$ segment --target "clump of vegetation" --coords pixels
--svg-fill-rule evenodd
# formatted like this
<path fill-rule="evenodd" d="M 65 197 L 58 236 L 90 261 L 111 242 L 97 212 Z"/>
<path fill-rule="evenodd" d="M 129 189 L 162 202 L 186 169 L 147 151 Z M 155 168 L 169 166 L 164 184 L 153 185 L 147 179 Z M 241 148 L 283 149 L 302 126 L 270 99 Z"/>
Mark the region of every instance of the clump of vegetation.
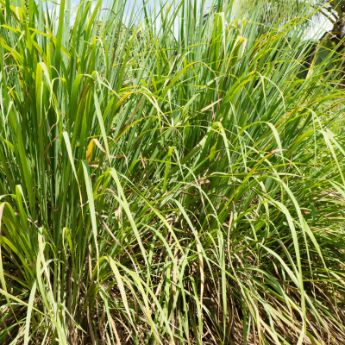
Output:
<path fill-rule="evenodd" d="M 161 6 L 156 16 L 146 11 L 142 22 L 127 13 L 122 1 L 114 1 L 110 9 L 103 11 L 101 0 L 93 7 L 90 1 L 81 1 L 74 20 L 70 21 L 69 2 L 62 0 L 59 7 L 48 8 L 41 2 L 28 1 L 20 6 L 0 0 L 0 344 L 340 344 L 345 342 L 345 173 L 344 96 L 340 42 L 335 47 L 319 46 L 311 53 L 312 43 L 304 40 L 305 20 L 295 18 L 278 25 L 265 23 L 259 6 L 242 22 L 231 16 L 232 1 L 223 1 L 205 17 L 203 7 L 182 0 L 174 6 Z"/>

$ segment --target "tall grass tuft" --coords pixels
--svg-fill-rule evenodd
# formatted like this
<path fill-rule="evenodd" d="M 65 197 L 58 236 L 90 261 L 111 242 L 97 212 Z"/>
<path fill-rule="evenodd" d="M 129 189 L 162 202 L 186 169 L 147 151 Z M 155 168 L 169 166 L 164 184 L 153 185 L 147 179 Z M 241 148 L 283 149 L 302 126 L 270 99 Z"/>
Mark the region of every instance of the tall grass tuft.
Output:
<path fill-rule="evenodd" d="M 340 50 L 322 42 L 315 44 L 304 39 L 305 17 L 276 23 L 265 18 L 262 8 L 253 9 L 244 19 L 234 16 L 232 1 L 220 1 L 205 15 L 206 4 L 202 1 L 183 0 L 157 6 L 154 12 L 146 7 L 139 13 L 126 9 L 125 2 L 115 1 L 104 8 L 102 2 L 81 1 L 74 14 L 69 0 L 48 6 L 44 1 L 0 1 L 0 344 L 341 344 L 345 342 L 345 122 Z"/>

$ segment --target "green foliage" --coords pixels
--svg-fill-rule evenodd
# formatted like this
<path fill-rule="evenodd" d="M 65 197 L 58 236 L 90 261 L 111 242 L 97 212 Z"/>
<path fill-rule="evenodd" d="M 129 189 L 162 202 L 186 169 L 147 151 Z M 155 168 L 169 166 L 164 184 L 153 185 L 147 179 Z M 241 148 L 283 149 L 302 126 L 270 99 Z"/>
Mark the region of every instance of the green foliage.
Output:
<path fill-rule="evenodd" d="M 101 0 L 93 8 L 90 1 L 81 1 L 74 22 L 70 25 L 70 1 L 62 0 L 57 12 L 31 0 L 17 7 L 10 1 L 0 1 L 0 343 L 28 344 L 340 344 L 345 342 L 345 225 L 345 182 L 344 89 L 340 87 L 339 54 L 335 48 L 323 49 L 322 58 L 305 65 L 310 53 L 310 43 L 303 41 L 303 20 L 296 19 L 277 29 L 271 27 L 263 32 L 260 7 L 241 23 L 231 20 L 232 1 L 220 2 L 216 13 L 204 17 L 205 3 L 198 7 L 196 1 L 182 1 L 174 6 L 161 6 L 157 17 L 147 15 L 141 25 L 134 20 L 134 12 L 124 28 L 124 3 L 116 0 L 109 11 L 102 11 Z"/>

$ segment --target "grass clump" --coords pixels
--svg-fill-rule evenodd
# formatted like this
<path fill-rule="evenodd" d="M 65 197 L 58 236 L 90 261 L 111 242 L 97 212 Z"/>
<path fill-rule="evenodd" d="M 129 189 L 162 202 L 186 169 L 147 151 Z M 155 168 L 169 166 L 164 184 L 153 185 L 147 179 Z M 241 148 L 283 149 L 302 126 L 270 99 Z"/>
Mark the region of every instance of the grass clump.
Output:
<path fill-rule="evenodd" d="M 146 9 L 144 19 L 136 21 L 134 10 L 129 16 L 123 3 L 116 2 L 104 12 L 101 2 L 80 1 L 74 20 L 70 20 L 70 2 L 63 0 L 54 9 L 30 0 L 16 7 L 12 2 L 0 0 L 0 15 L 0 343 L 15 344 L 338 344 L 345 342 L 344 303 L 345 259 L 344 96 L 339 49 L 323 47 L 322 41 L 312 55 L 313 45 L 303 39 L 304 23 L 299 17 L 280 26 L 266 25 L 259 8 L 242 21 L 231 17 L 231 1 L 221 2 L 205 17 L 203 5 L 181 0 L 173 6 L 161 5 L 154 15 Z"/>

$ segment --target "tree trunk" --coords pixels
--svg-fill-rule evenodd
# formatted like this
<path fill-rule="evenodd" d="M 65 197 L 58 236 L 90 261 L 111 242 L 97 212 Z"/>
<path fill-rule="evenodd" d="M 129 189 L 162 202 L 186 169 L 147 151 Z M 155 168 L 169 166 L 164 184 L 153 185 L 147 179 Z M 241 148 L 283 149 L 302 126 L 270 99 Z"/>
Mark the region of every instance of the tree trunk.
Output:
<path fill-rule="evenodd" d="M 325 43 L 325 46 L 332 47 L 336 50 L 339 55 L 339 71 L 341 71 L 342 76 L 340 76 L 340 81 L 342 86 L 345 87 L 345 0 L 336 0 L 331 2 L 332 11 L 335 13 L 337 18 L 333 26 L 332 30 L 325 34 L 321 40 Z"/>
<path fill-rule="evenodd" d="M 334 26 L 332 32 L 333 36 L 339 40 L 340 40 L 345 37 L 345 0 L 340 0 L 335 3 L 334 8 L 337 14 L 337 21 Z"/>

